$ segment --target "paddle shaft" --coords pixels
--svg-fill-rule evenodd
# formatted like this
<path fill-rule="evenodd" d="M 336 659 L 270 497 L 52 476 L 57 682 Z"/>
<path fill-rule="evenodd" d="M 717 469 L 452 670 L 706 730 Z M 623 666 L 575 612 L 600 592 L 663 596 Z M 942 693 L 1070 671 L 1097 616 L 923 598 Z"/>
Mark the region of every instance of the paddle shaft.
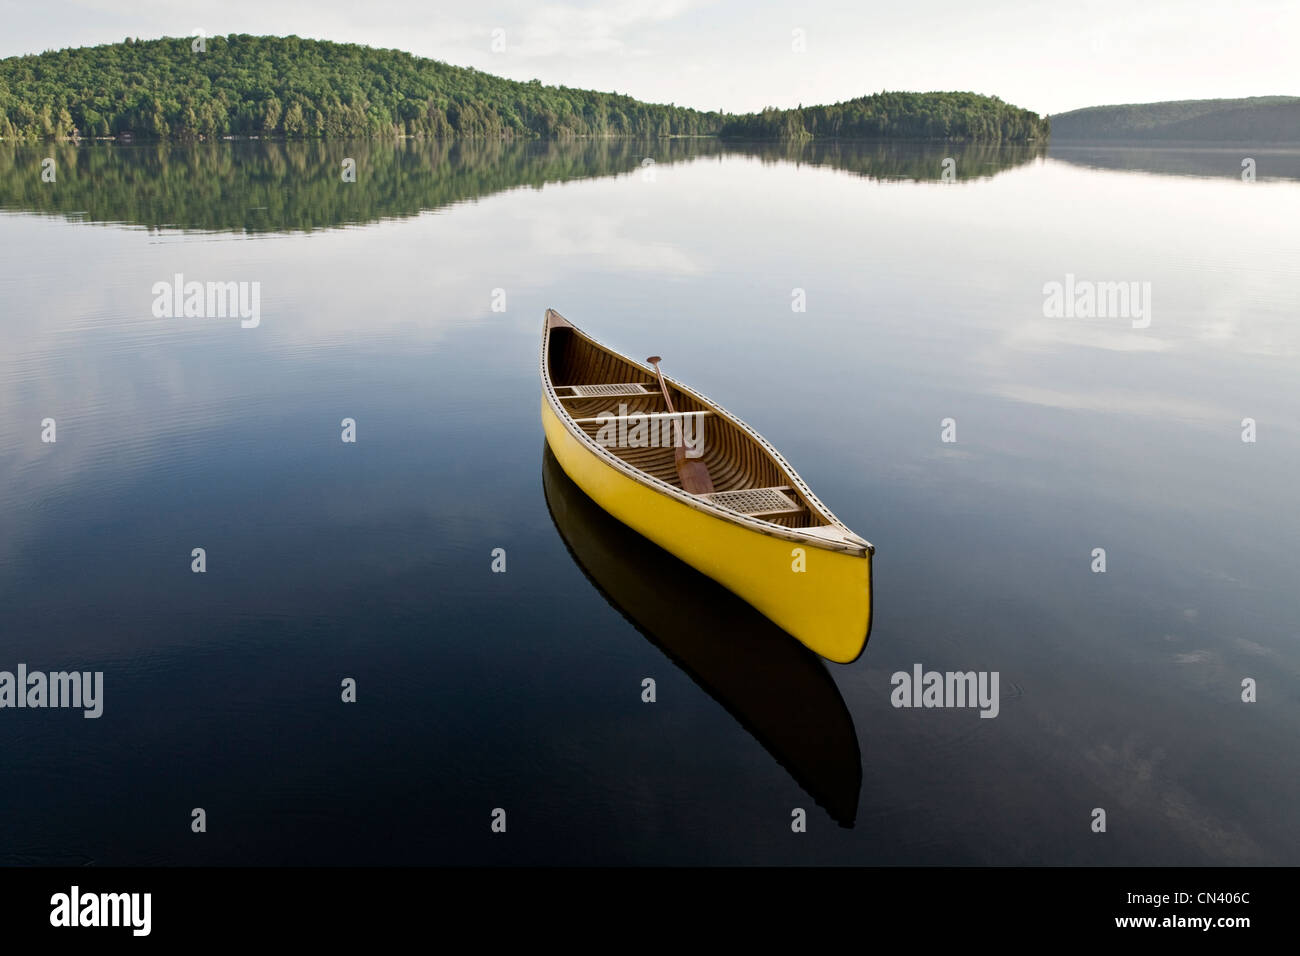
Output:
<path fill-rule="evenodd" d="M 676 437 L 674 445 L 674 462 L 685 491 L 695 494 L 704 494 L 711 493 L 715 490 L 707 468 L 703 461 L 692 459 L 687 459 L 686 454 L 682 420 L 679 415 L 674 421 Z M 646 360 L 654 367 L 663 396 L 670 414 L 676 414 L 665 379 L 659 366 L 660 357 L 652 356 Z"/>
<path fill-rule="evenodd" d="M 659 365 L 661 359 L 657 356 L 651 356 L 647 361 L 654 367 L 663 396 L 669 413 L 675 415 L 675 410 L 666 383 Z M 684 439 L 682 431 L 682 422 L 678 419 L 674 419 L 676 439 L 674 445 L 675 460 L 679 467 L 685 456 Z"/>

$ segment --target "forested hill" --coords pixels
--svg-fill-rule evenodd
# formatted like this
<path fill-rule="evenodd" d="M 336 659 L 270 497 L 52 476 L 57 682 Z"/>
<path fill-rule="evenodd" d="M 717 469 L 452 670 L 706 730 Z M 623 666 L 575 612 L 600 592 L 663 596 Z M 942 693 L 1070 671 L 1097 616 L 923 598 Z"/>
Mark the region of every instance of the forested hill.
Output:
<path fill-rule="evenodd" d="M 1300 97 L 1270 96 L 1240 99 L 1194 100 L 1093 107 L 1052 116 L 1053 138 L 1059 140 L 1154 142 L 1300 142 Z"/>
<path fill-rule="evenodd" d="M 227 135 L 330 138 L 405 135 L 430 137 L 549 138 L 608 136 L 720 135 L 756 140 L 902 138 L 991 143 L 1046 139 L 1047 121 L 995 98 L 966 93 L 883 93 L 837 104 L 738 116 L 640 102 L 628 96 L 514 81 L 397 51 L 291 37 L 232 36 L 205 38 L 205 50 L 194 51 L 192 38 L 167 38 L 57 51 L 0 60 L 0 139 L 32 142 L 62 138 L 130 135 L 147 139 L 189 140 Z"/>
<path fill-rule="evenodd" d="M 148 138 L 183 139 L 217 135 L 282 135 L 287 137 L 392 135 L 560 137 L 570 135 L 669 135 L 715 133 L 721 116 L 680 107 L 645 104 L 627 96 L 513 81 L 397 51 L 305 39 L 234 35 L 205 39 L 205 52 L 193 52 L 191 38 L 167 38 L 57 51 L 0 60 L 0 137 L 35 140 L 68 136 L 75 127 L 81 136 L 132 135 Z"/>
<path fill-rule="evenodd" d="M 784 110 L 768 109 L 760 113 L 725 118 L 720 133 L 723 137 L 753 139 L 818 137 L 823 138 L 872 139 L 895 138 L 973 142 L 1022 142 L 1047 139 L 1050 132 L 1049 120 L 996 98 L 964 92 L 932 92 L 928 93 L 884 92 L 836 104 Z"/>

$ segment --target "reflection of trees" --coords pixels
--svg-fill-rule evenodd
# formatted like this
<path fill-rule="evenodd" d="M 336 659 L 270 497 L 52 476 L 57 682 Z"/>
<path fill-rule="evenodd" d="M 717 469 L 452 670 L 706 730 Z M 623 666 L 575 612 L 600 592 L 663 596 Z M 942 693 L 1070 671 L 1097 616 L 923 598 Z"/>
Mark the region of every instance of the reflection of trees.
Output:
<path fill-rule="evenodd" d="M 880 180 L 940 180 L 945 157 L 953 157 L 957 181 L 987 176 L 1041 155 L 1037 147 L 967 147 L 808 141 L 744 145 L 703 138 L 645 140 L 611 139 L 512 142 L 495 140 L 407 141 L 236 141 L 195 145 L 157 144 L 134 146 L 50 144 L 40 147 L 0 146 L 0 208 L 62 216 L 83 221 L 123 223 L 151 227 L 256 233 L 312 230 L 403 217 L 519 187 L 539 188 L 549 182 L 638 173 L 647 158 L 660 165 L 733 154 L 754 156 L 762 161 L 821 165 Z M 57 182 L 41 182 L 41 160 L 54 157 Z M 356 182 L 343 182 L 343 159 L 356 160 Z"/>
<path fill-rule="evenodd" d="M 121 222 L 146 226 L 253 232 L 309 230 L 401 217 L 517 187 L 627 172 L 636 169 L 648 148 L 630 140 L 508 143 L 500 141 L 469 140 L 447 142 L 236 142 L 187 146 L 163 144 L 129 147 L 50 144 L 40 148 L 0 149 L 0 207 L 56 214 L 98 222 Z M 54 185 L 41 182 L 39 171 L 42 156 L 55 158 L 58 178 Z M 342 182 L 344 158 L 356 159 L 356 182 Z"/>
<path fill-rule="evenodd" d="M 1278 180 L 1300 180 L 1300 149 L 1273 148 L 1256 145 L 1184 147 L 1166 146 L 1136 146 L 1053 143 L 1049 150 L 1049 158 L 1076 165 L 1099 169 L 1176 176 L 1242 178 L 1242 160 L 1248 157 L 1256 160 L 1256 174 L 1259 181 Z"/>
<path fill-rule="evenodd" d="M 1012 145 L 945 145 L 918 143 L 880 143 L 806 140 L 754 144 L 746 146 L 728 142 L 728 151 L 749 153 L 766 162 L 787 162 L 829 167 L 880 181 L 942 181 L 945 159 L 954 159 L 953 174 L 956 181 L 987 178 L 1000 172 L 1045 156 L 1046 144 Z"/>

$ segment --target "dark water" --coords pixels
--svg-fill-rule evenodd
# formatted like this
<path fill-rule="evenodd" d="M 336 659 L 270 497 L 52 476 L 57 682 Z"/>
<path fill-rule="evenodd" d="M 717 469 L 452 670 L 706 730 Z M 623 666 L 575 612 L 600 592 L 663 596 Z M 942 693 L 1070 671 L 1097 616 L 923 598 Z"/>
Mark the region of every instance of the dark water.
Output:
<path fill-rule="evenodd" d="M 1300 161 L 1283 151 L 954 150 L 846 145 L 736 148 L 677 142 L 549 145 L 220 144 L 192 147 L 0 149 L 0 669 L 103 671 L 104 712 L 0 708 L 0 861 L 7 863 L 1300 863 L 1300 664 L 1296 484 L 1300 455 Z M 780 448 L 831 509 L 876 546 L 876 619 L 867 653 L 850 667 L 821 664 L 742 604 L 595 511 L 544 454 L 535 359 L 546 306 L 630 355 L 663 354 L 665 368 L 737 412 Z M 891 673 L 923 668 L 999 672 L 1000 713 L 891 707 Z M 1150 327 L 1121 318 L 1045 319 L 1043 285 L 1066 277 L 1151 282 Z M 154 284 L 187 279 L 260 283 L 260 320 L 153 317 Z M 1241 157 L 1257 156 L 1258 181 L 1240 181 Z M 190 832 L 194 807 L 207 810 L 207 833 Z M 807 833 L 791 832 L 792 809 L 808 811 Z M 941 419 L 952 417 L 958 442 L 940 442 Z M 507 833 L 489 831 L 496 807 L 507 810 Z M 657 680 L 657 702 L 641 702 L 643 678 Z M 357 442 L 340 441 L 342 418 L 355 419 Z M 1107 832 L 1092 833 L 1093 808 L 1107 810 Z M 1257 681 L 1257 702 L 1241 702 L 1243 678 Z M 191 573 L 191 549 L 202 547 L 208 570 Z M 356 183 L 341 182 L 343 159 L 356 159 Z M 339 700 L 347 677 L 357 681 L 357 703 Z M 1097 547 L 1106 548 L 1106 574 L 1089 570 Z M 1245 417 L 1257 421 L 1257 442 L 1241 442 Z M 41 182 L 43 158 L 55 159 L 56 183 Z"/>

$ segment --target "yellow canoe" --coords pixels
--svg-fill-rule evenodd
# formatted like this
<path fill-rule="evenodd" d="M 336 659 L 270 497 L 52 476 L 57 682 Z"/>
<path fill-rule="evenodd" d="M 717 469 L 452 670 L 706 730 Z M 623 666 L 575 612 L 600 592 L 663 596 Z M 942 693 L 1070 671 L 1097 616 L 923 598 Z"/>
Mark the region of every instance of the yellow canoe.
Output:
<path fill-rule="evenodd" d="M 831 661 L 848 664 L 861 654 L 869 633 L 871 617 L 871 563 L 874 547 L 836 519 L 771 445 L 744 422 L 681 382 L 665 379 L 674 412 L 670 414 L 655 370 L 598 343 L 552 309 L 546 311 L 541 352 L 542 418 L 548 444 L 565 473 L 606 512 L 731 591 L 812 650 Z M 680 459 L 683 453 L 693 462 L 703 462 L 713 485 L 711 493 L 688 493 L 682 485 Z"/>

